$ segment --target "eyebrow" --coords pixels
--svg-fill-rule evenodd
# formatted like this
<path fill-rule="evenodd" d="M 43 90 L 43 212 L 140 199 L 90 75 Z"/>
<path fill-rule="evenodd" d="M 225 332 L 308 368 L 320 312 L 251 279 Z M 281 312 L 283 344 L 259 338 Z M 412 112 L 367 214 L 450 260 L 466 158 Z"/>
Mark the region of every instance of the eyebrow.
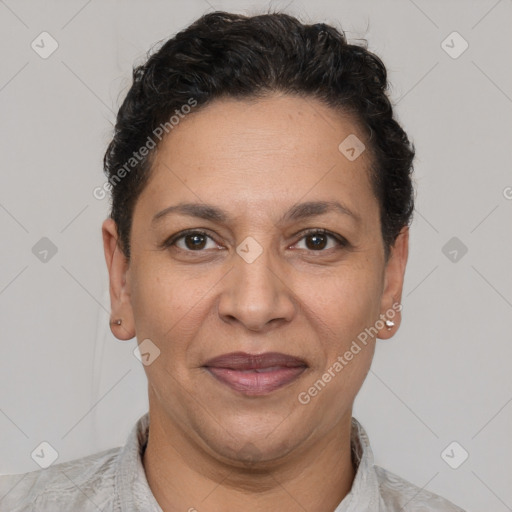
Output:
<path fill-rule="evenodd" d="M 283 222 L 300 220 L 332 212 L 336 212 L 351 217 L 357 222 L 361 222 L 361 217 L 338 201 L 311 201 L 293 205 L 281 218 L 279 222 Z M 170 206 L 154 215 L 151 224 L 154 225 L 163 218 L 173 213 L 195 217 L 215 222 L 223 223 L 227 223 L 230 218 L 228 213 L 221 209 L 212 205 L 201 203 L 181 203 L 176 205 Z"/>

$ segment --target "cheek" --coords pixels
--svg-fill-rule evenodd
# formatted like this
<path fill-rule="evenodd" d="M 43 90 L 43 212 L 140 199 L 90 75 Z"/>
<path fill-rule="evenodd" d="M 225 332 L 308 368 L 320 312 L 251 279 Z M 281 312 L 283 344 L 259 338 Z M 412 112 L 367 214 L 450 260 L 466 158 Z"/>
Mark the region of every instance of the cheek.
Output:
<path fill-rule="evenodd" d="M 336 361 L 338 364 L 332 363 L 319 378 L 313 384 L 313 388 L 318 389 L 317 396 L 318 401 L 317 405 L 320 409 L 326 411 L 330 410 L 331 419 L 335 424 L 345 412 L 353 403 L 366 377 L 370 368 L 373 356 L 375 343 L 370 341 L 367 345 L 358 344 L 358 352 L 354 354 L 350 349 L 338 355 L 340 359 Z M 346 358 L 348 354 L 351 354 L 351 359 Z"/>
<path fill-rule="evenodd" d="M 198 271 L 190 272 L 179 271 L 164 262 L 157 260 L 145 261 L 143 265 L 135 266 L 131 289 L 131 303 L 135 320 L 137 337 L 141 341 L 148 337 L 157 344 L 163 353 L 173 353 L 175 357 L 178 352 L 186 350 L 188 344 L 197 334 L 205 320 L 208 311 L 204 309 L 210 307 L 209 298 L 215 289 L 215 285 L 219 279 L 218 275 Z"/>
<path fill-rule="evenodd" d="M 370 368 L 375 348 L 375 340 L 364 331 L 374 323 L 378 303 L 374 284 L 368 282 L 363 289 L 346 283 L 344 288 L 337 287 L 335 292 L 331 287 L 330 300 L 320 302 L 319 298 L 312 298 L 310 303 L 316 306 L 315 330 L 318 336 L 319 345 L 316 350 L 316 363 L 314 370 L 302 389 L 298 399 L 301 404 L 308 402 L 308 413 L 314 416 L 321 413 L 326 429 L 329 425 L 334 426 L 350 408 L 366 377 Z"/>
<path fill-rule="evenodd" d="M 300 286 L 299 296 L 313 317 L 330 329 L 330 338 L 336 335 L 342 344 L 347 341 L 351 336 L 355 336 L 375 321 L 379 314 L 381 290 L 381 282 L 380 275 L 374 266 L 368 265 L 357 267 L 348 267 L 339 269 L 334 273 L 325 276 L 321 279 L 309 280 L 304 280 Z"/>
<path fill-rule="evenodd" d="M 180 318 L 184 317 L 190 306 L 191 299 L 187 299 L 187 292 L 191 288 L 185 287 L 177 275 L 168 271 L 157 261 L 148 261 L 141 265 L 134 265 L 130 289 L 130 300 L 136 325 L 137 339 L 148 338 L 146 337 L 159 339 L 166 332 L 173 328 Z"/>

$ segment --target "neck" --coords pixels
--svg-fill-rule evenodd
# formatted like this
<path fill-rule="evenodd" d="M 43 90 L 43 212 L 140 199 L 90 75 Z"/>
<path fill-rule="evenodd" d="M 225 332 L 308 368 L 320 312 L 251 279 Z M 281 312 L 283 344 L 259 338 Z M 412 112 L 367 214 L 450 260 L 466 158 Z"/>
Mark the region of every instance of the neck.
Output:
<path fill-rule="evenodd" d="M 285 460 L 273 461 L 248 467 L 241 467 L 220 461 L 203 450 L 167 417 L 150 407 L 150 431 L 147 445 L 143 458 L 143 464 L 151 491 L 164 512 L 184 511 L 195 512 L 232 512 L 242 510 L 250 510 L 256 512 L 274 510 L 321 512 L 335 509 L 350 490 L 355 474 L 352 462 L 350 445 L 351 413 L 326 435 L 316 442 L 296 453 L 287 455 Z"/>

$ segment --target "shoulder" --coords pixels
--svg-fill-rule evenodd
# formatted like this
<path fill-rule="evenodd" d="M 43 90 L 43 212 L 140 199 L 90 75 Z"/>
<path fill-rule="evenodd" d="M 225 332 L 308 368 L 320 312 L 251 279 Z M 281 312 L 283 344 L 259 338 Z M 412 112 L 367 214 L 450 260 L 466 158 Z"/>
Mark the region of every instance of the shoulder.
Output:
<path fill-rule="evenodd" d="M 386 512 L 405 509 L 411 512 L 464 512 L 464 510 L 458 507 L 449 501 L 435 494 L 420 488 L 395 474 L 379 466 L 374 466 L 377 476 L 381 498 L 385 507 Z"/>
<path fill-rule="evenodd" d="M 114 448 L 81 458 L 53 465 L 47 468 L 22 474 L 0 476 L 0 510 L 7 510 L 11 512 L 58 512 L 62 510 L 76 510 L 87 511 L 108 510 L 107 505 L 113 500 L 115 483 L 116 463 L 122 448 Z"/>

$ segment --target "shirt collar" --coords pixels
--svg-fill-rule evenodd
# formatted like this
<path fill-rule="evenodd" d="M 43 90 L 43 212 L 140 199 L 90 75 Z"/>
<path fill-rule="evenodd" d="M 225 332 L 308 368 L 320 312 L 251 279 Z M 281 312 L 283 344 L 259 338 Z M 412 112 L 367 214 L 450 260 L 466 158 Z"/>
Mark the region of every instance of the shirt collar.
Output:
<path fill-rule="evenodd" d="M 148 483 L 142 461 L 142 457 L 148 440 L 149 424 L 149 413 L 145 413 L 137 422 L 130 433 L 126 445 L 122 450 L 117 463 L 115 482 L 115 512 L 137 512 L 142 508 L 150 512 L 163 512 L 152 493 Z M 364 512 L 378 509 L 379 497 L 379 490 L 377 477 L 374 467 L 374 459 L 368 436 L 362 426 L 356 419 L 352 417 L 351 441 L 352 458 L 356 468 L 356 474 L 350 491 L 333 512 Z"/>
<path fill-rule="evenodd" d="M 116 495 L 114 512 L 137 512 L 141 510 L 149 512 L 163 512 L 152 493 L 148 483 L 142 461 L 142 457 L 148 440 L 149 426 L 149 413 L 145 413 L 137 422 L 130 433 L 128 440 L 120 455 L 116 469 L 115 486 L 115 491 Z"/>
<path fill-rule="evenodd" d="M 336 508 L 334 512 L 362 512 L 378 510 L 379 498 L 379 486 L 377 476 L 374 467 L 374 459 L 368 436 L 362 425 L 352 416 L 351 441 L 352 458 L 356 467 L 356 474 L 350 491 Z"/>

